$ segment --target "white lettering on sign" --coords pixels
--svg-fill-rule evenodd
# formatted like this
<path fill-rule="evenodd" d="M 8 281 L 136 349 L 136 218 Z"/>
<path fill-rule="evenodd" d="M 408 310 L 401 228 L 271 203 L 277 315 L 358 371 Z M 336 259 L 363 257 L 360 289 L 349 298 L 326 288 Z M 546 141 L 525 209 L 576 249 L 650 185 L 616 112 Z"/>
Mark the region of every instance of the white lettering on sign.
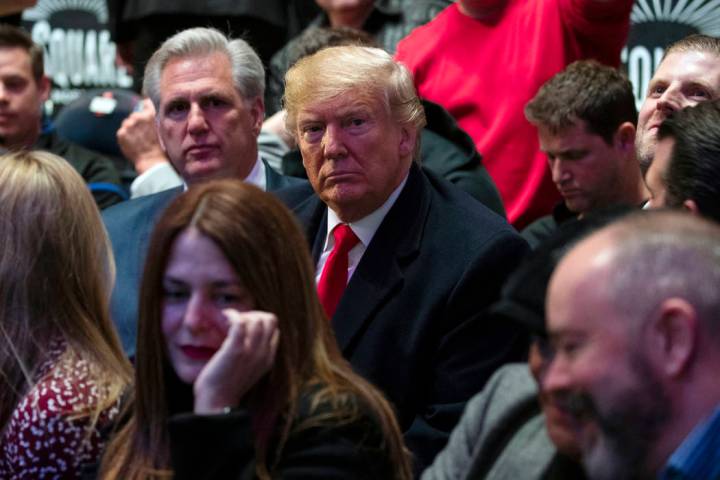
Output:
<path fill-rule="evenodd" d="M 645 98 L 649 83 L 655 70 L 661 61 L 664 52 L 664 48 L 658 47 L 654 48 L 652 56 L 647 47 L 640 45 L 633 47 L 628 55 L 627 47 L 623 48 L 621 55 L 621 62 L 626 65 L 628 77 L 633 86 L 633 90 L 636 106 L 639 110 Z"/>
<path fill-rule="evenodd" d="M 82 86 L 89 87 L 105 87 L 130 88 L 132 84 L 132 77 L 128 75 L 126 69 L 115 64 L 116 45 L 111 41 L 109 32 L 105 29 L 99 31 L 91 30 L 52 28 L 46 20 L 39 20 L 32 27 L 32 39 L 44 48 L 45 54 L 45 72 L 61 88 L 70 88 Z"/>

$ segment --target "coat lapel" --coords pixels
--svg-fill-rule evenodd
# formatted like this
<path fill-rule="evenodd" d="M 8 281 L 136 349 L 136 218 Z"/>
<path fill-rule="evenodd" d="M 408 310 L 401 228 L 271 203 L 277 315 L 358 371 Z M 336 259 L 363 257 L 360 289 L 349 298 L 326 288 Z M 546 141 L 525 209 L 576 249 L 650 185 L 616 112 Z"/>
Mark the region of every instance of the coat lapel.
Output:
<path fill-rule="evenodd" d="M 430 187 L 420 169 L 413 163 L 405 187 L 381 224 L 357 267 L 339 304 L 332 321 L 337 340 L 342 351 L 347 354 L 352 350 L 356 340 L 367 325 L 390 299 L 401 289 L 404 281 L 404 270 L 418 255 L 430 204 Z M 326 220 L 319 235 L 324 238 Z"/>

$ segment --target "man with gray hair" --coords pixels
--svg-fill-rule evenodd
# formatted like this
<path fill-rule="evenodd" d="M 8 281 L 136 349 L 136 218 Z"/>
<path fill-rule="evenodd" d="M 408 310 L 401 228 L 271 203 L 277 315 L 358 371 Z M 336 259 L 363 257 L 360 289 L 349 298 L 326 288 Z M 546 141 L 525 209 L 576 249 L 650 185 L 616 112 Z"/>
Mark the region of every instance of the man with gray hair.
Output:
<path fill-rule="evenodd" d="M 527 246 L 507 222 L 462 191 L 413 162 L 418 153 L 420 131 L 425 124 L 425 115 L 408 70 L 383 50 L 356 46 L 326 48 L 297 62 L 286 74 L 285 102 L 288 130 L 295 136 L 311 186 L 292 187 L 277 194 L 292 207 L 305 228 L 315 261 L 320 299 L 332 323 L 341 351 L 356 370 L 382 389 L 397 409 L 399 422 L 418 469 L 428 464 L 444 445 L 467 400 L 480 389 L 494 370 L 503 363 L 525 355 L 525 340 L 509 322 L 497 322 L 481 314 L 497 297 L 501 284 L 526 252 Z"/>
<path fill-rule="evenodd" d="M 264 116 L 264 70 L 258 56 L 246 42 L 240 39 L 231 40 L 215 29 L 193 28 L 179 33 L 170 38 L 153 54 L 146 68 L 143 88 L 155 107 L 158 139 L 162 148 L 185 185 L 118 205 L 103 214 L 118 263 L 116 283 L 111 303 L 111 310 L 127 353 L 134 354 L 139 284 L 149 237 L 157 217 L 167 204 L 187 186 L 210 179 L 225 178 L 243 179 L 265 190 L 274 190 L 289 185 L 291 181 L 272 170 L 258 155 L 257 139 Z"/>
<path fill-rule="evenodd" d="M 641 478 L 684 479 L 720 479 L 720 383 L 717 378 L 717 367 L 720 361 L 720 226 L 687 213 L 668 211 L 641 212 L 630 215 L 590 236 L 575 247 L 561 260 L 550 282 L 546 306 L 548 329 L 554 354 L 541 381 L 544 389 L 553 400 L 568 407 L 574 430 L 578 434 L 584 466 L 589 477 L 596 480 Z"/>

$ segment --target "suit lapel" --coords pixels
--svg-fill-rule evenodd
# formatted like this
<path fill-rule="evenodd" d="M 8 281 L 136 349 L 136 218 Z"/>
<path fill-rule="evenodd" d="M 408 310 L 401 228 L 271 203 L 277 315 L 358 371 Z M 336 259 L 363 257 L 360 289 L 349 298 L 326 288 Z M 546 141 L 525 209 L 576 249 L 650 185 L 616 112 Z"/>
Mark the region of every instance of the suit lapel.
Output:
<path fill-rule="evenodd" d="M 270 192 L 286 186 L 282 181 L 283 177 L 279 174 L 263 159 L 261 159 L 265 167 L 266 187 L 266 191 Z"/>
<path fill-rule="evenodd" d="M 301 224 L 304 226 L 307 240 L 310 247 L 313 260 L 313 265 L 317 265 L 324 243 L 327 226 L 327 207 L 312 190 L 308 183 L 309 196 L 291 209 Z"/>
<path fill-rule="evenodd" d="M 419 168 L 413 164 L 406 185 L 397 200 L 384 219 L 363 256 L 353 275 L 333 317 L 333 325 L 338 342 L 342 351 L 346 353 L 353 348 L 354 341 L 376 314 L 402 286 L 404 279 L 404 269 L 417 257 L 422 239 L 430 203 L 430 188 Z M 324 237 L 325 225 L 319 234 Z"/>

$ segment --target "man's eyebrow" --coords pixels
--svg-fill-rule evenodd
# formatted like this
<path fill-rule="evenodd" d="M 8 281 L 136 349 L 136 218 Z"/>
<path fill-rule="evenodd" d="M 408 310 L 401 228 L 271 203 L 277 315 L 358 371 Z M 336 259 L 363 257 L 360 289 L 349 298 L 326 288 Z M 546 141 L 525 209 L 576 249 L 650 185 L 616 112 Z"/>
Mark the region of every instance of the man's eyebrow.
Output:
<path fill-rule="evenodd" d="M 716 89 L 709 83 L 701 80 L 695 80 L 688 83 L 687 88 L 700 87 L 709 91 L 714 94 L 716 93 Z"/>

